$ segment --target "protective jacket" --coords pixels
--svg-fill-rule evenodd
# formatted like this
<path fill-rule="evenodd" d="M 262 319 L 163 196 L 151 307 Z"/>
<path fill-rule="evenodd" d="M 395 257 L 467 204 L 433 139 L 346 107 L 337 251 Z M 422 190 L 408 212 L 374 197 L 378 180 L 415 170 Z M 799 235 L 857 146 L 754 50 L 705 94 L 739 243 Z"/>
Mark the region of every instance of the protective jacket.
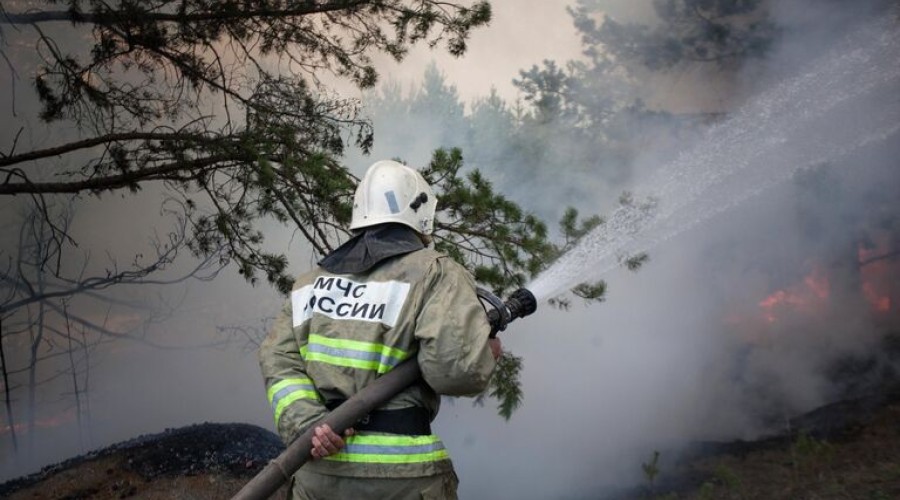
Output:
<path fill-rule="evenodd" d="M 424 408 L 432 421 L 439 409 L 439 395 L 473 395 L 485 390 L 495 364 L 487 342 L 490 328 L 483 308 L 476 296 L 474 281 L 467 271 L 449 257 L 422 246 L 414 232 L 402 226 L 390 224 L 368 229 L 335 251 L 314 270 L 297 278 L 290 297 L 258 353 L 277 430 L 288 443 L 327 413 L 326 403 L 345 400 L 404 360 L 416 356 L 424 379 L 395 396 L 381 409 Z M 448 454 L 437 435 L 409 435 L 380 432 L 357 432 L 340 453 L 306 464 L 306 471 L 337 476 L 392 478 L 432 476 L 453 470 Z"/>

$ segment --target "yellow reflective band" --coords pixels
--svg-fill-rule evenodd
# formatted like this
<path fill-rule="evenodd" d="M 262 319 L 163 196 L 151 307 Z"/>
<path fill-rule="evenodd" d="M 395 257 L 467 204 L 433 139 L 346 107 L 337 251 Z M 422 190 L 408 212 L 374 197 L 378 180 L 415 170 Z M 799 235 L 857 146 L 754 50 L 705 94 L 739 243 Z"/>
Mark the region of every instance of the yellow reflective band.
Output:
<path fill-rule="evenodd" d="M 445 449 L 435 452 L 420 454 L 396 455 L 369 454 L 349 453 L 339 453 L 324 458 L 328 460 L 343 462 L 370 463 L 395 464 L 402 464 L 431 462 L 449 459 L 449 454 Z"/>
<path fill-rule="evenodd" d="M 312 389 L 313 385 L 311 379 L 303 377 L 293 378 L 284 379 L 272 385 L 267 392 L 267 399 L 271 405 L 276 394 L 287 387 L 296 385 L 299 386 L 308 386 Z"/>
<path fill-rule="evenodd" d="M 409 355 L 406 351 L 396 348 L 389 347 L 379 343 L 373 343 L 361 341 L 345 339 L 334 339 L 312 333 L 309 337 L 309 343 L 322 345 L 338 349 L 345 349 L 376 353 L 380 354 L 384 357 L 389 357 L 401 360 L 405 359 Z"/>
<path fill-rule="evenodd" d="M 307 354 L 307 361 L 316 361 L 338 366 L 348 367 L 376 371 L 381 374 L 385 373 L 391 369 L 391 366 L 381 364 L 377 361 L 368 361 L 329 355 L 322 353 L 313 352 Z"/>
<path fill-rule="evenodd" d="M 282 414 L 287 407 L 298 400 L 303 399 L 319 401 L 320 397 L 314 385 L 310 379 L 305 377 L 292 378 L 284 379 L 272 385 L 267 392 L 269 402 L 273 409 L 276 427 L 277 427 Z"/>
<path fill-rule="evenodd" d="M 300 348 L 301 357 L 308 362 L 319 362 L 338 366 L 355 368 L 376 371 L 380 374 L 386 373 L 410 355 L 406 352 L 400 349 L 389 347 L 379 343 L 374 343 L 344 339 L 334 339 L 312 333 L 309 338 L 309 343 Z"/>
<path fill-rule="evenodd" d="M 296 391 L 279 400 L 274 412 L 274 416 L 276 428 L 277 428 L 282 414 L 287 407 L 298 400 L 305 399 L 318 401 L 318 394 L 313 391 Z"/>
<path fill-rule="evenodd" d="M 377 435 L 356 435 L 348 438 L 347 443 L 340 453 L 326 457 L 326 460 L 345 462 L 393 464 L 430 462 L 449 459 L 449 455 L 440 439 L 434 435 L 427 436 Z"/>

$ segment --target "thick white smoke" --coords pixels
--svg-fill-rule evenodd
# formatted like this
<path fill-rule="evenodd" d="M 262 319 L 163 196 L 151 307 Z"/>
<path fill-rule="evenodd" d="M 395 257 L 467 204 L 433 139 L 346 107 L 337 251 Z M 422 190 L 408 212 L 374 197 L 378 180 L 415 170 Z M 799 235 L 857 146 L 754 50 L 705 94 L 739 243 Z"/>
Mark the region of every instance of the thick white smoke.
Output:
<path fill-rule="evenodd" d="M 680 159 L 647 151 L 638 170 L 670 181 L 649 185 L 640 178 L 632 188 L 636 194 L 659 195 L 664 219 L 647 227 L 625 215 L 622 226 L 609 231 L 625 240 L 601 241 L 567 261 L 569 275 L 547 289 L 559 291 L 585 278 L 606 278 L 611 285 L 606 303 L 560 312 L 546 308 L 511 328 L 505 345 L 525 359 L 526 404 L 508 424 L 492 420 L 492 409 L 472 409 L 460 401 L 443 413 L 439 426 L 455 454 L 465 498 L 592 498 L 622 486 L 644 482 L 640 464 L 663 449 L 662 468 L 670 466 L 674 451 L 698 440 L 750 439 L 788 429 L 788 419 L 835 399 L 863 394 L 877 376 L 846 368 L 869 363 L 888 373 L 897 373 L 882 356 L 882 336 L 898 323 L 896 304 L 882 311 L 865 288 L 874 275 L 861 265 L 865 245 L 886 250 L 868 239 L 890 235 L 872 227 L 882 210 L 897 214 L 897 142 L 900 114 L 896 12 L 876 16 L 835 3 L 785 2 L 774 8 L 775 19 L 790 30 L 771 57 L 747 67 L 729 119 L 684 148 Z M 649 244 L 651 262 L 635 275 L 616 268 L 618 256 L 628 250 L 638 250 Z M 881 284 L 880 293 L 896 300 L 897 286 Z M 882 269 L 896 282 L 897 266 Z"/>

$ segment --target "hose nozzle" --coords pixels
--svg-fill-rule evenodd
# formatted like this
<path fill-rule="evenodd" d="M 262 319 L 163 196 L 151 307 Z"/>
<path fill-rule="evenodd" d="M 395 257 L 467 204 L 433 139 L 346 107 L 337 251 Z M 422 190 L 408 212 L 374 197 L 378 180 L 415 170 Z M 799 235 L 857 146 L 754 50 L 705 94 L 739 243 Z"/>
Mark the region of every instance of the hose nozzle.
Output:
<path fill-rule="evenodd" d="M 537 302 L 533 294 L 528 290 L 524 288 L 519 289 L 512 293 L 507 301 L 504 303 L 496 296 L 484 289 L 478 288 L 477 291 L 479 298 L 491 305 L 493 308 L 487 311 L 488 320 L 491 326 L 491 331 L 490 336 L 495 337 L 497 333 L 504 330 L 509 323 L 518 318 L 527 316 L 535 312 L 537 307 Z"/>

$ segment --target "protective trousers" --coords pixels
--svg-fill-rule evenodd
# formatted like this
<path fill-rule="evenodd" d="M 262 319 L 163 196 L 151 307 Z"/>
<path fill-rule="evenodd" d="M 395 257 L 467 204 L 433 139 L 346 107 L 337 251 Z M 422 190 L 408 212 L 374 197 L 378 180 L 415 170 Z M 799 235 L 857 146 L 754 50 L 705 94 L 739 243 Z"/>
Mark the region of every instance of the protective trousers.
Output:
<path fill-rule="evenodd" d="M 365 478 L 327 475 L 309 471 L 302 468 L 293 476 L 293 500 L 457 500 L 458 478 L 452 470 L 439 475 L 407 478 Z"/>

